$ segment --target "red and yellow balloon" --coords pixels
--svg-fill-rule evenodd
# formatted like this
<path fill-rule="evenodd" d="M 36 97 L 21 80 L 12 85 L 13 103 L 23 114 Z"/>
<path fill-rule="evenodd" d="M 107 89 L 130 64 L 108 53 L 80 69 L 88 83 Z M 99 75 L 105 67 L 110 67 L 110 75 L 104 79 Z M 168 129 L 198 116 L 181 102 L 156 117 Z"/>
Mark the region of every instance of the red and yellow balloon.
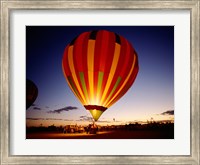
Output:
<path fill-rule="evenodd" d="M 78 99 L 79 99 L 86 109 L 90 111 L 95 121 L 97 121 L 103 112 L 112 105 L 124 95 L 133 83 L 137 75 L 139 69 L 138 62 L 138 57 L 136 52 L 130 43 L 123 37 L 113 32 L 108 31 L 104 30 L 85 32 L 81 34 L 68 44 L 65 49 L 62 64 L 63 71 L 69 86 Z"/>

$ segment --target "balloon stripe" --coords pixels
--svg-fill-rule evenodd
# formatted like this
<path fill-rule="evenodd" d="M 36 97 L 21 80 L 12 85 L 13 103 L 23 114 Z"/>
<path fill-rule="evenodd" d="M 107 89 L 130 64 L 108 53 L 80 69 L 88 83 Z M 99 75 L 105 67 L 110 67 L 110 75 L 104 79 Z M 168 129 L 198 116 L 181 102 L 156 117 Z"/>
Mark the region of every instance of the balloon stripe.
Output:
<path fill-rule="evenodd" d="M 69 83 L 68 77 L 71 77 L 72 74 L 69 67 L 68 62 L 68 53 L 69 49 L 67 49 L 66 48 L 62 63 L 62 67 L 64 75 L 69 86 L 72 91 L 75 95 L 76 96 L 80 99 L 83 104 L 83 101 L 81 97 L 80 96 L 80 95 L 76 89 L 76 91 L 75 93 L 74 91 L 76 88 L 75 85 L 71 85 L 74 84 L 73 81 L 72 77 L 70 80 L 70 81 Z M 69 48 L 69 46 L 67 47 Z"/>
<path fill-rule="evenodd" d="M 93 72 L 94 78 L 94 97 L 95 99 L 94 102 L 96 106 L 98 101 L 97 95 L 97 91 L 98 79 L 98 72 L 96 71 Z"/>
<path fill-rule="evenodd" d="M 88 43 L 87 61 L 88 69 L 88 78 L 90 90 L 89 91 L 90 104 L 94 104 L 95 100 L 94 95 L 94 56 L 95 44 L 95 40 L 89 40 Z"/>
<path fill-rule="evenodd" d="M 67 60 L 68 54 L 68 50 L 69 46 L 67 46 L 64 51 L 63 59 L 62 62 L 64 73 L 66 76 L 71 75 L 71 74 L 68 63 L 68 58 Z"/>
<path fill-rule="evenodd" d="M 77 96 L 80 100 L 83 105 L 84 103 L 84 102 L 80 95 L 79 94 L 75 86 L 71 77 L 69 76 L 67 76 L 67 79 L 66 79 L 68 83 L 68 85 L 69 85 L 71 90 L 72 90 L 76 97 Z"/>
<path fill-rule="evenodd" d="M 82 73 L 84 69 L 84 65 L 83 58 L 84 58 L 83 54 L 84 50 L 83 52 L 84 47 L 83 42 L 84 44 L 84 39 L 87 37 L 88 33 L 89 32 L 85 32 L 83 33 L 77 38 L 75 43 L 74 44 L 74 49 L 73 53 L 74 55 L 74 59 L 76 62 L 76 66 L 79 73 L 81 71 Z"/>
<path fill-rule="evenodd" d="M 109 108 L 111 106 L 121 98 L 128 90 L 131 86 L 126 85 L 119 94 L 109 105 Z"/>
<path fill-rule="evenodd" d="M 117 101 L 128 91 L 131 86 L 131 85 L 134 81 L 137 75 L 138 71 L 139 68 L 134 68 L 133 74 L 130 76 L 132 77 L 130 81 L 126 83 L 128 84 L 125 86 L 125 87 L 117 97 L 111 102 L 109 106 L 111 106 Z"/>
<path fill-rule="evenodd" d="M 111 83 L 116 70 L 116 68 L 117 66 L 120 53 L 120 48 L 121 46 L 117 43 L 115 43 L 115 48 L 114 55 L 110 71 L 106 85 L 105 89 L 103 93 L 102 100 L 101 98 L 101 103 L 102 105 L 104 101 L 106 96 Z"/>
<path fill-rule="evenodd" d="M 126 85 L 122 90 L 118 96 L 110 103 L 109 108 L 111 106 L 123 96 L 128 90 L 131 86 L 132 83 L 134 82 L 137 75 L 138 71 L 139 70 L 137 57 L 136 58 L 136 62 L 134 66 L 134 69 L 130 77 L 130 78 L 126 84 Z"/>
<path fill-rule="evenodd" d="M 88 39 L 89 33 L 83 33 L 82 35 L 78 37 L 74 43 L 73 52 L 73 59 L 74 67 L 76 74 L 78 82 L 79 86 L 80 84 L 81 89 L 83 92 L 84 93 L 84 91 L 81 81 L 80 77 L 79 72 L 83 72 L 84 68 L 83 63 L 84 60 L 82 59 L 84 58 L 83 55 L 84 55 L 83 52 L 87 54 L 87 49 L 85 49 L 85 51 L 86 52 L 82 51 L 84 49 L 83 47 L 83 43 L 84 41 L 88 41 Z M 86 103 L 89 103 L 89 98 L 84 94 L 85 100 L 86 98 Z M 85 74 L 84 77 L 85 79 Z"/>
<path fill-rule="evenodd" d="M 95 53 L 94 60 L 94 89 L 95 99 L 96 97 L 95 101 L 95 105 L 96 104 L 98 105 L 100 101 L 99 99 L 99 95 L 96 93 L 98 93 L 97 89 L 98 91 L 97 87 L 98 89 L 98 77 L 100 69 L 101 61 L 100 63 L 101 55 L 103 54 L 102 52 L 108 49 L 106 48 L 107 49 L 103 48 L 102 44 L 103 45 L 105 40 L 106 40 L 108 39 L 102 40 L 102 39 L 104 32 L 105 31 L 99 31 L 96 36 L 95 45 L 95 50 L 94 55 Z M 105 45 L 108 46 L 108 45 L 109 44 Z"/>
<path fill-rule="evenodd" d="M 84 93 L 85 97 L 86 95 L 86 99 L 89 103 L 89 99 L 87 90 L 84 77 L 84 73 L 83 72 L 79 72 L 79 76 L 80 76 L 81 83 Z"/>
<path fill-rule="evenodd" d="M 103 83 L 102 81 L 102 86 L 99 98 L 102 98 L 103 93 L 105 90 L 105 89 L 109 75 L 109 74 L 111 67 L 114 56 L 115 46 L 115 37 L 114 33 L 110 33 L 107 31 L 103 31 L 102 45 L 101 52 L 101 57 L 99 63 L 99 71 L 104 72 Z M 100 102 L 101 104 L 101 101 Z"/>
<path fill-rule="evenodd" d="M 108 91 L 108 94 L 111 93 L 112 90 L 119 76 L 120 76 L 123 81 L 125 79 L 123 75 L 122 76 L 119 74 L 123 68 L 127 68 L 129 66 L 125 66 L 124 63 L 125 63 L 127 54 L 126 55 L 127 51 L 127 46 L 124 38 L 122 37 L 118 38 L 120 37 L 117 35 L 116 36 L 116 42 L 120 43 L 121 47 L 120 49 L 121 49 L 118 62 L 116 70 L 114 76 L 112 80 L 112 82 Z M 122 80 L 118 86 L 118 88 L 120 87 L 123 82 Z M 105 104 L 108 100 L 109 102 L 108 98 L 106 102 L 103 103 Z"/>
<path fill-rule="evenodd" d="M 84 103 L 84 102 L 78 93 L 78 92 L 73 84 L 73 82 L 71 79 L 69 82 L 69 77 L 71 77 L 66 75 L 66 71 L 67 71 L 65 67 L 68 67 L 64 64 L 66 64 L 66 60 L 67 59 L 63 58 L 62 65 L 63 72 L 66 80 L 71 90 L 77 98 L 80 98 L 78 99 L 82 102 L 80 103 Z M 63 56 L 65 57 L 68 55 L 66 54 Z"/>
<path fill-rule="evenodd" d="M 90 99 L 89 90 L 90 88 L 88 78 L 89 80 L 88 75 L 89 77 L 88 72 L 88 68 L 87 61 L 88 61 L 87 59 L 88 47 L 90 32 L 88 32 L 85 36 L 83 40 L 83 43 L 78 43 L 81 44 L 82 44 L 82 48 L 83 49 L 79 50 L 82 57 L 83 71 L 80 72 L 84 72 L 84 75 L 86 87 L 89 99 Z M 88 100 L 87 103 L 88 104 L 91 102 Z"/>
<path fill-rule="evenodd" d="M 107 68 L 110 68 L 111 64 L 109 58 L 112 58 L 114 51 L 114 35 L 109 34 L 107 31 L 102 31 L 102 33 L 98 32 L 101 34 L 97 35 L 97 39 L 96 44 L 101 43 L 101 47 L 99 47 L 94 48 L 98 50 L 96 51 L 101 53 L 96 55 L 100 55 L 100 61 L 95 61 L 98 62 L 98 71 L 105 72 Z"/>
<path fill-rule="evenodd" d="M 62 67 L 63 73 L 65 78 L 67 78 L 66 71 L 64 65 L 64 59 L 62 62 Z"/>
<path fill-rule="evenodd" d="M 106 56 L 105 59 L 105 61 L 102 61 L 100 62 L 104 64 L 104 67 L 102 71 L 105 73 L 106 71 L 109 75 L 112 65 L 115 54 L 116 48 L 115 38 L 115 34 L 113 33 L 109 33 L 108 42 L 108 44 L 106 48 L 107 48 L 104 55 L 103 53 L 102 56 Z M 104 42 L 102 43 L 106 44 L 107 43 L 103 40 Z M 100 65 L 102 65 L 101 63 Z"/>
<path fill-rule="evenodd" d="M 106 107 L 109 107 L 111 102 L 113 101 L 111 100 L 114 100 L 122 90 L 127 83 L 131 75 L 131 72 L 132 74 L 136 61 L 135 63 L 136 59 L 135 57 L 133 60 L 133 63 L 130 71 L 124 82 L 120 88 L 115 95 L 116 96 L 112 96 L 114 97 L 106 104 Z"/>
<path fill-rule="evenodd" d="M 134 57 L 134 50 L 131 46 L 127 40 L 122 37 L 121 36 L 122 44 L 124 49 L 123 50 L 124 54 L 121 56 L 123 56 L 127 57 L 123 60 L 124 62 L 121 67 L 121 71 L 119 71 L 119 76 L 121 76 L 123 81 L 120 81 L 123 83 L 121 83 L 113 96 L 114 96 L 121 87 L 126 78 L 129 73 L 130 72 Z M 128 85 L 129 86 L 128 82 L 127 81 L 126 85 L 114 100 L 116 100 L 116 102 L 119 98 L 123 97 L 121 95 L 122 92 L 123 94 L 123 89 L 125 89 Z M 127 90 L 130 88 L 128 86 L 128 89 Z M 132 85 L 131 83 L 130 86 Z M 134 67 L 135 69 L 135 66 Z"/>
<path fill-rule="evenodd" d="M 99 72 L 98 74 L 98 78 L 97 91 L 96 95 L 97 105 L 99 105 L 100 101 L 100 96 L 102 84 L 104 73 L 103 72 Z"/>
<path fill-rule="evenodd" d="M 121 80 L 121 76 L 120 78 L 119 76 L 112 90 L 104 103 L 103 106 L 105 106 L 107 102 L 108 102 L 115 91 L 119 84 Z"/>
<path fill-rule="evenodd" d="M 95 50 L 94 65 L 94 71 L 97 72 L 99 71 L 100 67 L 100 65 L 102 65 L 101 61 L 100 63 L 102 54 L 106 54 L 102 52 L 108 49 L 104 47 L 103 48 L 104 42 L 107 42 L 107 39 L 103 40 L 102 41 L 103 37 L 102 39 L 104 33 L 102 32 L 104 31 L 101 31 L 97 33 L 95 44 Z M 109 46 L 107 45 L 109 44 L 105 45 L 105 46 Z"/>
<path fill-rule="evenodd" d="M 68 52 L 68 59 L 69 65 L 72 75 L 73 79 L 78 90 L 82 99 L 83 99 L 85 105 L 86 103 L 86 101 L 80 86 L 77 78 L 74 66 L 73 55 L 73 46 L 70 46 Z"/>
<path fill-rule="evenodd" d="M 134 57 L 135 59 L 134 51 L 129 43 L 128 44 L 128 50 L 127 55 L 128 53 L 130 57 L 127 64 L 123 73 L 123 76 L 125 79 L 127 74 L 128 76 L 130 69 L 131 71 L 131 68 L 133 63 Z"/>
<path fill-rule="evenodd" d="M 135 80 L 136 77 L 138 73 L 139 68 L 138 64 L 138 60 L 136 52 L 135 51 L 134 57 L 135 55 L 136 61 L 134 67 L 134 69 L 132 73 L 128 82 L 127 83 L 127 84 L 121 92 L 112 102 L 109 106 L 111 106 L 119 99 L 126 93 L 131 86 L 131 85 Z"/>
<path fill-rule="evenodd" d="M 129 44 L 128 45 L 128 41 L 123 38 L 122 38 L 124 45 L 124 50 L 122 56 L 124 57 L 123 64 L 121 67 L 121 71 L 119 73 L 120 76 L 124 78 L 124 75 L 127 75 L 131 68 L 131 65 L 133 56 L 130 52 L 130 48 L 131 48 Z"/>

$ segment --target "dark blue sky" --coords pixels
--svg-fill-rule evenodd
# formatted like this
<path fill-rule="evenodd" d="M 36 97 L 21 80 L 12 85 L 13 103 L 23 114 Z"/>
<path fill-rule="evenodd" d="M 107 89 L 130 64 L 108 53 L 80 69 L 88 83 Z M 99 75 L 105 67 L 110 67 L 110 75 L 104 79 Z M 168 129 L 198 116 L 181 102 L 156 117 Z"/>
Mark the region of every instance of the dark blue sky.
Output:
<path fill-rule="evenodd" d="M 138 54 L 139 62 L 139 72 L 135 82 L 126 95 L 104 113 L 100 119 L 104 119 L 108 120 L 113 117 L 122 121 L 139 120 L 144 120 L 149 119 L 150 116 L 160 114 L 163 112 L 174 108 L 174 26 L 26 26 L 26 77 L 34 82 L 38 87 L 39 93 L 35 103 L 40 110 L 34 110 L 34 106 L 27 110 L 27 117 L 29 118 L 42 116 L 44 117 L 59 118 L 79 121 L 79 117 L 86 114 L 85 110 L 70 90 L 64 77 L 62 70 L 62 60 L 64 49 L 71 40 L 83 32 L 87 31 L 104 29 L 117 33 L 130 41 Z M 51 114 L 46 112 L 69 106 L 70 106 L 78 107 L 78 110 L 67 111 L 60 114 Z"/>

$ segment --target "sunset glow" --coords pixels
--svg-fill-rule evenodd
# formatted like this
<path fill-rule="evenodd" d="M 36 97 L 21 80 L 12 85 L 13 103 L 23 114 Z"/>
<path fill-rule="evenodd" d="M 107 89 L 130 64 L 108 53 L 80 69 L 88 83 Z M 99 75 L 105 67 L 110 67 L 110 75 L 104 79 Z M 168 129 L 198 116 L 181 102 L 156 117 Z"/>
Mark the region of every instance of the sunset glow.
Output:
<path fill-rule="evenodd" d="M 98 125 L 124 125 L 130 123 L 144 123 L 156 121 L 168 122 L 166 121 L 174 122 L 174 26 L 101 26 L 103 27 L 95 26 L 62 26 L 58 27 L 50 26 L 26 26 L 26 78 L 32 80 L 36 85 L 38 89 L 38 95 L 34 103 L 26 111 L 26 122 L 27 126 L 49 126 L 54 125 L 58 126 L 71 125 L 87 125 L 93 122 L 92 117 L 99 113 L 101 113 L 100 117 L 96 123 Z M 95 40 L 88 40 L 88 50 L 87 59 L 78 59 L 85 60 L 86 65 L 90 70 L 86 73 L 76 70 L 77 65 L 74 61 L 73 55 L 74 51 L 79 51 L 72 45 L 66 47 L 75 37 L 85 32 L 103 29 L 111 31 L 121 35 L 129 41 L 137 52 L 139 64 L 139 72 L 133 84 L 125 94 L 123 91 L 129 81 L 129 78 L 133 76 L 133 71 L 135 66 L 136 54 L 134 54 L 134 58 L 126 61 L 132 60 L 132 66 L 121 67 L 128 70 L 126 77 L 116 77 L 115 72 L 118 63 L 122 61 L 120 54 L 120 47 L 118 43 L 114 45 L 106 45 L 109 47 L 113 47 L 113 61 L 110 65 L 112 69 L 109 73 L 98 70 L 98 72 L 93 72 L 97 62 L 94 58 L 95 44 Z M 71 78 L 65 70 L 63 59 L 63 54 L 65 50 L 69 55 L 66 60 L 69 64 L 69 69 L 72 73 Z M 86 110 L 84 105 L 93 105 L 102 106 L 108 108 L 103 113 L 98 110 L 97 108 L 92 111 Z M 101 51 L 106 51 L 107 49 L 105 44 Z M 107 83 L 104 85 L 104 79 L 107 75 Z M 79 40 L 83 40 L 86 33 Z M 102 35 L 108 35 L 106 31 Z M 127 71 L 122 69 L 121 72 Z M 123 95 L 120 99 L 119 95 Z M 99 68 L 104 68 L 104 65 Z M 87 86 L 91 87 L 89 90 Z"/>

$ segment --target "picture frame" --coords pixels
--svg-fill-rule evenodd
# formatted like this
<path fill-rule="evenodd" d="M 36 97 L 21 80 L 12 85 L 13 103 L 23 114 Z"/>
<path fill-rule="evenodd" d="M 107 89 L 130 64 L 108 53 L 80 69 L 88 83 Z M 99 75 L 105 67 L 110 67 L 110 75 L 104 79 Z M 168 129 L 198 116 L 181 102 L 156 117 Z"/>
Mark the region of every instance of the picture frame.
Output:
<path fill-rule="evenodd" d="M 196 165 L 200 164 L 200 150 L 200 116 L 199 112 L 200 102 L 199 103 L 200 95 L 200 78 L 199 74 L 200 68 L 199 64 L 200 60 L 199 41 L 200 37 L 199 33 L 200 7 L 200 0 L 174 1 L 173 0 L 167 1 L 95 1 L 20 1 L 22 0 L 11 1 L 1 0 L 1 63 L 0 67 L 1 73 L 1 79 L 0 83 L 1 87 L 1 136 L 1 164 L 187 164 Z M 74 9 L 83 10 L 100 10 L 98 9 L 114 10 L 118 9 L 129 10 L 190 10 L 191 30 L 190 34 L 191 44 L 191 55 L 190 82 L 191 86 L 190 101 L 190 131 L 191 129 L 190 138 L 191 155 L 187 156 L 169 156 L 171 155 L 163 156 L 159 156 L 150 155 L 146 156 L 138 155 L 140 156 L 134 155 L 122 156 L 116 155 L 96 156 L 92 155 L 84 156 L 63 156 L 59 155 L 55 156 L 42 155 L 36 156 L 31 155 L 27 156 L 22 155 L 18 156 L 10 155 L 10 138 L 11 134 L 10 129 L 10 77 L 10 11 L 14 10 L 42 10 L 40 9 L 51 10 L 49 9 L 58 10 L 76 10 Z"/>

